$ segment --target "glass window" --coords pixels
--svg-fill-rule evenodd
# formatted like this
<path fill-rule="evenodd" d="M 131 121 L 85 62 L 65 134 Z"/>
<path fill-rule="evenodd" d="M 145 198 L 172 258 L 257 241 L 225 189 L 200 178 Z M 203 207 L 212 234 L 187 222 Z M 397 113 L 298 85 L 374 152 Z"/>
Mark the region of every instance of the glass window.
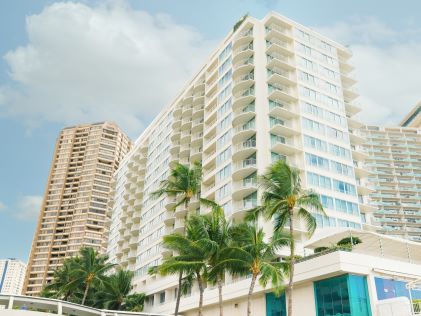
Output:
<path fill-rule="evenodd" d="M 216 160 L 217 165 L 219 165 L 223 163 L 225 161 L 231 157 L 231 146 L 230 146 L 221 153 L 217 155 Z"/>
<path fill-rule="evenodd" d="M 314 284 L 317 316 L 325 316 L 329 315 L 342 316 L 358 315 L 359 316 L 371 316 L 370 304 L 368 294 L 366 277 L 357 275 L 344 275 L 315 282 Z"/>
<path fill-rule="evenodd" d="M 253 208 L 257 206 L 257 192 L 254 192 L 249 195 L 243 198 L 243 207 L 247 209 L 249 208 Z"/>
<path fill-rule="evenodd" d="M 282 296 L 277 297 L 272 293 L 267 293 L 265 294 L 266 302 L 266 316 L 286 316 L 286 303 L 285 294 L 280 295 Z"/>
<path fill-rule="evenodd" d="M 306 147 L 314 148 L 315 149 L 326 152 L 325 151 L 327 150 L 327 146 L 326 142 L 317 138 L 306 135 L 304 135 L 304 143 Z"/>
<path fill-rule="evenodd" d="M 270 134 L 271 141 L 271 145 L 272 147 L 279 143 L 284 144 L 285 144 L 285 138 L 281 136 L 273 134 Z"/>
<path fill-rule="evenodd" d="M 334 190 L 345 194 L 356 196 L 356 190 L 354 185 L 347 183 L 343 181 L 333 179 L 333 186 Z"/>
<path fill-rule="evenodd" d="M 329 170 L 329 160 L 325 158 L 312 154 L 306 153 L 306 162 L 308 165 L 317 167 L 322 169 Z"/>
<path fill-rule="evenodd" d="M 333 209 L 334 209 L 334 202 L 333 198 L 325 195 L 320 195 L 320 199 L 321 203 L 322 204 L 324 208 Z"/>
<path fill-rule="evenodd" d="M 216 181 L 220 181 L 230 176 L 231 176 L 231 164 L 229 164 L 227 165 L 216 173 Z"/>
<path fill-rule="evenodd" d="M 303 127 L 308 130 L 314 131 L 318 133 L 324 134 L 325 130 L 325 128 L 324 124 L 305 118 L 303 118 L 302 121 Z"/>

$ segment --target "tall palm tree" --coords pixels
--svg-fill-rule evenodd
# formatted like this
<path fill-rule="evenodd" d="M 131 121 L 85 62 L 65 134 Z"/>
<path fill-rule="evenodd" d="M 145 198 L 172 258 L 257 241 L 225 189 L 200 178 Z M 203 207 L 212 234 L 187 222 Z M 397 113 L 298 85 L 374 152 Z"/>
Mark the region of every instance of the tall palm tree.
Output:
<path fill-rule="evenodd" d="M 209 282 L 216 284 L 218 288 L 219 312 L 220 316 L 223 316 L 223 303 L 222 288 L 226 270 L 220 268 L 212 274 L 213 269 L 219 264 L 221 252 L 229 246 L 231 223 L 227 221 L 222 207 L 216 202 L 204 199 L 201 199 L 201 203 L 211 208 L 211 212 L 203 217 L 209 237 L 215 244 L 215 250 L 209 258 L 208 261 L 210 272 Z"/>
<path fill-rule="evenodd" d="M 189 166 L 178 163 L 171 169 L 168 179 L 162 182 L 159 189 L 151 194 L 153 196 L 158 197 L 165 196 L 174 197 L 178 200 L 174 207 L 174 211 L 179 205 L 184 205 L 187 214 L 189 205 L 192 198 L 199 195 L 201 185 L 202 173 L 202 168 L 200 162 L 194 162 L 192 169 Z M 181 270 L 179 273 L 178 288 L 174 316 L 178 315 L 181 296 L 181 288 L 183 280 L 183 274 Z"/>
<path fill-rule="evenodd" d="M 262 212 L 267 219 L 274 219 L 274 232 L 280 232 L 289 226 L 290 244 L 290 258 L 287 260 L 289 265 L 289 282 L 287 287 L 288 305 L 288 316 L 292 316 L 293 286 L 293 278 L 295 262 L 295 244 L 294 239 L 295 219 L 301 220 L 305 223 L 309 236 L 313 234 L 317 226 L 315 218 L 310 211 L 324 214 L 324 210 L 319 198 L 318 194 L 310 190 L 304 190 L 301 186 L 300 171 L 290 166 L 285 162 L 280 160 L 271 165 L 266 172 L 260 179 L 263 192 L 261 200 L 263 204 L 255 210 L 254 213 Z"/>
<path fill-rule="evenodd" d="M 287 269 L 285 262 L 280 262 L 276 253 L 282 247 L 289 245 L 290 241 L 289 236 L 281 232 L 275 232 L 268 242 L 265 241 L 265 235 L 262 228 L 257 227 L 257 221 L 243 223 L 233 227 L 231 231 L 233 245 L 222 250 L 220 256 L 220 261 L 216 266 L 213 273 L 217 273 L 218 269 L 227 269 L 234 275 L 251 275 L 251 281 L 248 293 L 247 302 L 247 315 L 251 316 L 251 299 L 257 280 L 263 288 L 271 281 L 275 294 L 279 295 L 283 289 L 284 279 Z"/>
<path fill-rule="evenodd" d="M 120 269 L 116 271 L 116 273 L 112 274 L 104 280 L 103 285 L 99 291 L 96 296 L 96 301 L 97 305 L 101 308 L 112 310 L 122 310 L 124 306 L 125 301 L 131 290 L 132 286 L 133 272 L 126 270 L 120 270 Z"/>
<path fill-rule="evenodd" d="M 81 303 L 84 306 L 90 289 L 95 282 L 99 286 L 103 285 L 106 278 L 106 274 L 110 269 L 114 267 L 114 264 L 107 263 L 108 257 L 103 255 L 99 255 L 97 251 L 92 248 L 82 248 L 80 251 L 80 255 L 79 259 L 73 268 L 70 274 L 75 281 L 75 282 L 80 284 L 83 291 L 83 297 Z"/>
<path fill-rule="evenodd" d="M 163 262 L 158 268 L 160 274 L 164 275 L 178 273 L 182 272 L 186 275 L 193 275 L 198 285 L 199 291 L 199 297 L 198 316 L 203 316 L 203 295 L 207 278 L 207 260 L 215 250 L 216 246 L 215 242 L 210 240 L 205 225 L 203 216 L 193 215 L 186 221 L 186 235 L 172 234 L 163 237 L 163 245 L 168 249 L 172 250 L 178 254 Z"/>
<path fill-rule="evenodd" d="M 78 259 L 78 256 L 73 258 L 69 258 L 64 261 L 62 266 L 54 271 L 54 278 L 52 282 L 44 287 L 41 293 L 41 297 L 47 297 L 59 299 L 62 299 L 66 301 L 73 301 L 74 298 L 73 295 L 76 290 L 78 285 L 75 278 L 71 274 L 71 273 L 75 266 Z"/>

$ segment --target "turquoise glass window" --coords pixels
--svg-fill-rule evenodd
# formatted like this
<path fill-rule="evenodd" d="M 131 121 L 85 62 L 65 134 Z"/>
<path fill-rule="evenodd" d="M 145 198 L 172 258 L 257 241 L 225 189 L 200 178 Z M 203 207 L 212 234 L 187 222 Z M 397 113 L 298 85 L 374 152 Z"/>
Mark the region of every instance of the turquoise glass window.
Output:
<path fill-rule="evenodd" d="M 314 283 L 316 306 L 316 316 L 371 316 L 370 303 L 368 294 L 366 276 L 351 275 L 348 274 L 319 281 Z"/>
<path fill-rule="evenodd" d="M 286 310 L 286 303 L 285 294 L 280 295 L 282 296 L 277 297 L 272 293 L 266 293 L 266 316 L 285 316 L 287 315 Z"/>

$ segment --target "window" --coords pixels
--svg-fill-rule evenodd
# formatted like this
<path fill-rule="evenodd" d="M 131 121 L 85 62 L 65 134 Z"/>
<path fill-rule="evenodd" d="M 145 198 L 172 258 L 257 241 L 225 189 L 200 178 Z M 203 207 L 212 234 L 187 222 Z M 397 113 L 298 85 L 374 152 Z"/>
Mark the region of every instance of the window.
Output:
<path fill-rule="evenodd" d="M 231 126 L 231 113 L 228 115 L 218 123 L 217 130 L 219 132 L 225 129 L 230 126 Z"/>
<path fill-rule="evenodd" d="M 358 207 L 359 206 L 355 203 L 339 199 L 335 199 L 336 212 L 337 211 L 358 216 L 359 212 Z"/>
<path fill-rule="evenodd" d="M 329 170 L 329 160 L 325 158 L 315 155 L 307 153 L 306 154 L 306 162 L 308 165 L 317 167 L 322 169 Z"/>
<path fill-rule="evenodd" d="M 283 155 L 273 152 L 271 152 L 271 159 L 272 163 L 280 160 L 286 161 L 286 157 L 287 156 Z"/>
<path fill-rule="evenodd" d="M 230 201 L 222 205 L 221 206 L 221 207 L 224 211 L 225 216 L 230 216 L 232 213 L 232 202 Z"/>
<path fill-rule="evenodd" d="M 325 195 L 320 195 L 320 199 L 321 203 L 322 204 L 324 208 L 330 209 L 334 209 L 334 202 L 333 198 Z"/>
<path fill-rule="evenodd" d="M 303 118 L 302 121 L 303 127 L 308 130 L 314 131 L 319 133 L 324 134 L 325 130 L 325 126 L 321 123 L 305 118 Z"/>
<path fill-rule="evenodd" d="M 284 121 L 278 118 L 270 116 L 269 118 L 270 124 L 270 126 L 271 128 L 276 125 L 283 125 L 285 124 Z"/>
<path fill-rule="evenodd" d="M 327 148 L 327 146 L 326 142 L 317 138 L 306 135 L 304 135 L 304 142 L 305 146 L 311 148 L 316 149 L 320 151 L 326 152 Z"/>
<path fill-rule="evenodd" d="M 227 196 L 227 195 L 231 193 L 231 183 L 227 183 L 216 191 L 216 195 L 218 200 L 220 200 Z"/>
<path fill-rule="evenodd" d="M 231 174 L 231 164 L 229 164 L 227 165 L 216 173 L 216 181 L 220 181 L 230 176 Z"/>
<path fill-rule="evenodd" d="M 317 310 L 315 315 L 320 316 L 332 315 L 343 316 L 352 315 L 367 316 L 371 316 L 370 304 L 367 287 L 367 281 L 365 276 L 347 274 L 315 282 L 314 283 L 314 290 Z"/>
<path fill-rule="evenodd" d="M 227 97 L 231 94 L 232 86 L 233 85 L 229 84 L 219 93 L 218 98 L 218 104 L 222 103 Z"/>
<path fill-rule="evenodd" d="M 300 64 L 305 68 L 310 70 L 314 70 L 315 68 L 315 64 L 311 61 L 305 58 L 300 57 L 299 60 Z"/>
<path fill-rule="evenodd" d="M 310 89 L 306 87 L 302 87 L 302 85 L 299 90 L 300 90 L 300 94 L 305 97 L 315 100 L 316 100 L 317 96 L 317 94 L 315 90 Z"/>
<path fill-rule="evenodd" d="M 230 42 L 223 50 L 220 54 L 218 58 L 221 63 L 227 56 L 231 54 L 232 48 L 232 43 Z"/>
<path fill-rule="evenodd" d="M 351 154 L 350 150 L 344 148 L 337 145 L 331 144 L 329 144 L 329 151 L 330 153 L 339 157 L 344 158 L 351 160 Z"/>
<path fill-rule="evenodd" d="M 217 166 L 218 166 L 231 157 L 231 146 L 229 146 L 229 147 L 222 152 L 223 153 L 218 154 L 216 158 L 216 162 Z"/>
<path fill-rule="evenodd" d="M 333 188 L 332 187 L 331 179 L 328 177 L 327 177 L 310 172 L 307 172 L 308 183 L 313 186 L 318 187 L 329 189 Z"/>
<path fill-rule="evenodd" d="M 159 301 L 162 305 L 165 301 L 165 292 L 161 292 L 160 294 L 159 292 Z"/>
<path fill-rule="evenodd" d="M 323 118 L 323 109 L 319 107 L 309 103 L 305 102 L 303 103 L 301 103 L 301 107 L 303 110 L 304 111 L 308 113 L 318 117 Z"/>
<path fill-rule="evenodd" d="M 327 132 L 327 136 L 343 141 L 347 141 L 348 140 L 347 133 L 341 131 L 331 127 L 327 126 L 326 130 Z"/>
<path fill-rule="evenodd" d="M 230 98 L 219 108 L 217 113 L 218 119 L 222 118 L 225 113 L 231 109 L 232 101 L 232 99 Z"/>
<path fill-rule="evenodd" d="M 332 171 L 346 176 L 353 177 L 353 169 L 352 167 L 335 161 L 331 161 L 331 167 Z"/>
<path fill-rule="evenodd" d="M 311 47 L 308 46 L 301 43 L 300 42 L 298 47 L 300 51 L 301 52 L 307 55 L 311 55 L 312 51 Z"/>
<path fill-rule="evenodd" d="M 308 73 L 300 71 L 299 74 L 299 78 L 304 81 L 306 82 L 314 85 L 316 83 L 315 78 L 314 76 Z"/>
<path fill-rule="evenodd" d="M 271 144 L 272 147 L 279 143 L 284 144 L 285 144 L 285 138 L 281 136 L 273 134 L 270 134 Z"/>
<path fill-rule="evenodd" d="M 338 180 L 333 179 L 333 186 L 334 190 L 345 194 L 356 196 L 356 190 L 354 185 Z"/>
<path fill-rule="evenodd" d="M 232 76 L 232 71 L 231 69 L 227 71 L 220 79 L 218 83 L 218 87 L 222 88 L 223 87 L 231 80 Z"/>
<path fill-rule="evenodd" d="M 254 192 L 249 195 L 243 198 L 243 207 L 247 209 L 249 208 L 253 208 L 257 206 L 257 192 Z"/>
<path fill-rule="evenodd" d="M 217 149 L 220 148 L 222 148 L 231 138 L 231 130 L 228 131 L 218 138 L 217 143 Z"/>

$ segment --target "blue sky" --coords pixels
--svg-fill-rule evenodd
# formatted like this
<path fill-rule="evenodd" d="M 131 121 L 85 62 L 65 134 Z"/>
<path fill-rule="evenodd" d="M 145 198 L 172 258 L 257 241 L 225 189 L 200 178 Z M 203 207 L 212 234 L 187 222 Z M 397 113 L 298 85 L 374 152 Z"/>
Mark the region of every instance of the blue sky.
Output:
<path fill-rule="evenodd" d="M 186 0 L 89 1 L 59 2 L 48 0 L 0 1 L 0 138 L 2 150 L 0 156 L 0 257 L 16 257 L 26 261 L 31 244 L 40 202 L 47 179 L 55 138 L 61 128 L 69 124 L 98 121 L 106 119 L 115 121 L 134 138 L 138 135 L 158 111 L 177 93 L 184 83 L 197 69 L 218 41 L 222 39 L 236 21 L 246 12 L 260 19 L 271 9 L 351 46 L 353 51 L 363 110 L 361 119 L 370 124 L 395 124 L 421 97 L 421 60 L 421 3 L 417 1 L 361 1 L 234 0 L 208 1 Z"/>

